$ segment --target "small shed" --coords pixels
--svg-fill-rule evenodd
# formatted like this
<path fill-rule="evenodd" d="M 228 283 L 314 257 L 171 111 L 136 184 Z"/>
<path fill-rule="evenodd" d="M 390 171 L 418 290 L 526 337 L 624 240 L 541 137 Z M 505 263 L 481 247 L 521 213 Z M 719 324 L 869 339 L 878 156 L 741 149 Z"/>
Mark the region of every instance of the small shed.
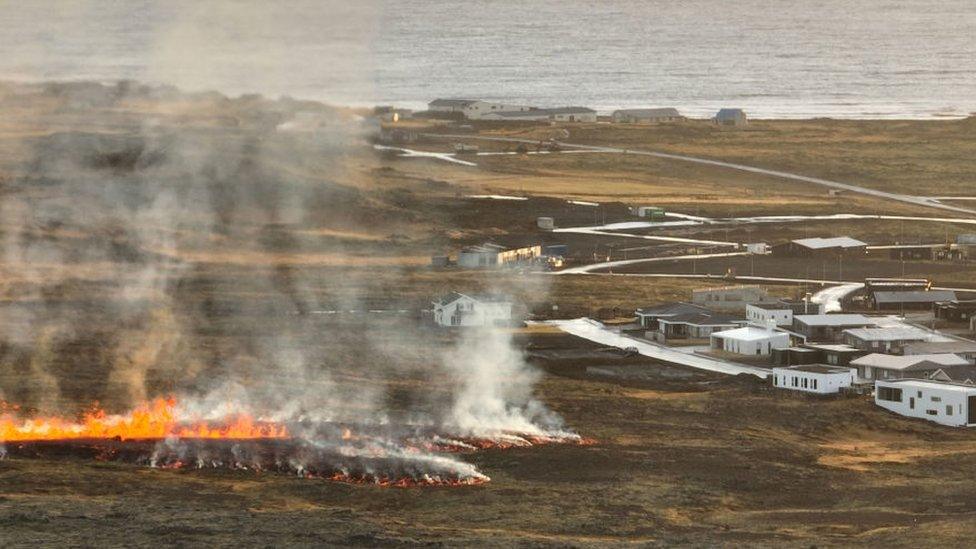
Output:
<path fill-rule="evenodd" d="M 716 114 L 713 120 L 717 124 L 725 126 L 744 126 L 748 124 L 748 119 L 746 114 L 741 108 L 721 108 Z"/>

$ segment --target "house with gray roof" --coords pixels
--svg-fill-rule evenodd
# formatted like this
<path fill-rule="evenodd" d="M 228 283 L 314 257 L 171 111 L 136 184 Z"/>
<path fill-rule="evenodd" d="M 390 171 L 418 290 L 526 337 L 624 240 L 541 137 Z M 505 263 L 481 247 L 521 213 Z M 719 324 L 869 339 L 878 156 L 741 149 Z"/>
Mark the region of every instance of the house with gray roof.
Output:
<path fill-rule="evenodd" d="M 866 255 L 867 243 L 845 236 L 841 237 L 821 238 L 809 238 L 793 240 L 783 243 L 773 245 L 771 249 L 772 255 L 795 257 L 836 256 L 841 255 Z"/>
<path fill-rule="evenodd" d="M 930 310 L 936 303 L 956 300 L 956 295 L 954 291 L 944 290 L 931 290 L 925 291 L 916 290 L 912 291 L 875 291 L 871 296 L 871 302 L 875 310 L 900 310 L 904 309 L 923 310 Z"/>
<path fill-rule="evenodd" d="M 723 108 L 718 111 L 713 119 L 713 121 L 717 124 L 725 126 L 744 126 L 748 124 L 747 114 L 741 108 Z"/>
<path fill-rule="evenodd" d="M 953 354 L 937 354 L 906 356 L 899 356 L 877 353 L 873 353 L 855 359 L 850 362 L 850 366 L 856 368 L 858 377 L 865 380 L 915 378 L 928 377 L 943 369 L 943 375 L 948 375 L 946 370 L 955 372 L 957 376 L 970 377 L 959 370 L 952 370 L 952 368 L 971 368 L 970 364 L 963 358 Z"/>
<path fill-rule="evenodd" d="M 614 123 L 643 123 L 647 124 L 673 122 L 681 121 L 685 119 L 675 108 L 637 108 L 633 109 L 622 109 L 614 111 L 611 116 Z"/>

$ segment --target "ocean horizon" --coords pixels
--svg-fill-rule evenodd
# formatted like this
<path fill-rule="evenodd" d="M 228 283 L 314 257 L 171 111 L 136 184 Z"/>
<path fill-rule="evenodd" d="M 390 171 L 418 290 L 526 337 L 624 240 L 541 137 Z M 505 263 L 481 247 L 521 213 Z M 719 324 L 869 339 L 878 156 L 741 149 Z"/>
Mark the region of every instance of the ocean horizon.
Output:
<path fill-rule="evenodd" d="M 539 2 L 430 0 L 341 2 L 301 0 L 273 6 L 257 2 L 209 3 L 151 0 L 121 3 L 74 0 L 59 2 L 41 0 L 0 6 L 0 80 L 37 82 L 90 80 L 106 82 L 128 79 L 153 84 L 171 84 L 189 91 L 215 90 L 230 95 L 258 93 L 271 97 L 288 96 L 350 106 L 390 104 L 419 110 L 436 97 L 466 97 L 540 106 L 588 106 L 605 115 L 618 108 L 675 107 L 688 117 L 706 118 L 722 107 L 744 108 L 752 118 L 934 119 L 967 117 L 976 111 L 976 53 L 971 36 L 976 24 L 976 1 L 950 0 L 934 3 L 918 0 L 829 0 L 788 6 L 769 0 L 742 0 L 732 9 L 720 0 L 679 2 L 626 0 L 603 5 L 580 0 Z"/>

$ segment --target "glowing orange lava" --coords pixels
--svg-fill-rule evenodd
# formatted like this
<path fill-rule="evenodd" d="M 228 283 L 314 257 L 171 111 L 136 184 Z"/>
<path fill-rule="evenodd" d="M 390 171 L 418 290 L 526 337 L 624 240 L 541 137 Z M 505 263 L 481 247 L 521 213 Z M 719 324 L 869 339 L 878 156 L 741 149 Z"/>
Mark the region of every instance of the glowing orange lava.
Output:
<path fill-rule="evenodd" d="M 287 438 L 288 434 L 286 427 L 279 424 L 258 421 L 245 414 L 235 415 L 215 424 L 205 421 L 184 422 L 177 419 L 175 398 L 159 398 L 141 405 L 125 415 L 110 415 L 98 408 L 85 413 L 79 421 L 58 417 L 41 417 L 29 419 L 21 419 L 4 412 L 0 417 L 0 442 L 78 439 L 156 439 L 170 437 L 216 439 L 246 439 Z"/>

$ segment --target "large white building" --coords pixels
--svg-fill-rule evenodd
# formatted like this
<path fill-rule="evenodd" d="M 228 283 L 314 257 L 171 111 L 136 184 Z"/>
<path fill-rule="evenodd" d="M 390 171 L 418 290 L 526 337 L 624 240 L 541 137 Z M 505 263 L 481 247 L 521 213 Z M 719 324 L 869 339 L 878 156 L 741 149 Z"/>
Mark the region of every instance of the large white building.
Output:
<path fill-rule="evenodd" d="M 452 292 L 433 303 L 434 322 L 439 326 L 448 327 L 501 326 L 509 324 L 512 319 L 512 303 L 502 298 L 483 296 L 474 297 L 456 292 Z"/>
<path fill-rule="evenodd" d="M 535 109 L 508 111 L 494 111 L 485 113 L 481 116 L 481 120 L 510 121 L 544 121 L 567 122 L 597 122 L 597 114 L 595 110 L 584 107 L 562 107 L 558 108 Z"/>
<path fill-rule="evenodd" d="M 711 333 L 710 338 L 710 348 L 738 354 L 765 356 L 770 355 L 773 349 L 786 348 L 790 346 L 790 335 L 771 328 L 762 328 L 754 326 L 746 326 L 741 328 Z"/>
<path fill-rule="evenodd" d="M 525 112 L 539 110 L 534 107 L 526 105 L 520 105 L 497 103 L 482 101 L 475 101 L 465 106 L 462 111 L 466 118 L 473 120 L 480 120 L 493 113 L 508 112 Z"/>
<path fill-rule="evenodd" d="M 818 394 L 829 394 L 838 393 L 842 388 L 849 387 L 855 382 L 856 371 L 852 368 L 815 364 L 773 368 L 772 373 L 774 387 Z"/>
<path fill-rule="evenodd" d="M 794 314 L 820 314 L 822 310 L 822 305 L 810 302 L 793 303 L 782 301 L 777 302 L 746 304 L 746 316 L 750 323 L 761 325 L 768 325 L 771 321 L 780 327 L 792 327 Z"/>
<path fill-rule="evenodd" d="M 967 384 L 914 379 L 902 379 L 900 380 L 880 380 L 876 382 L 875 403 L 881 407 L 904 416 L 919 418 L 950 426 L 976 426 L 976 386 Z"/>

